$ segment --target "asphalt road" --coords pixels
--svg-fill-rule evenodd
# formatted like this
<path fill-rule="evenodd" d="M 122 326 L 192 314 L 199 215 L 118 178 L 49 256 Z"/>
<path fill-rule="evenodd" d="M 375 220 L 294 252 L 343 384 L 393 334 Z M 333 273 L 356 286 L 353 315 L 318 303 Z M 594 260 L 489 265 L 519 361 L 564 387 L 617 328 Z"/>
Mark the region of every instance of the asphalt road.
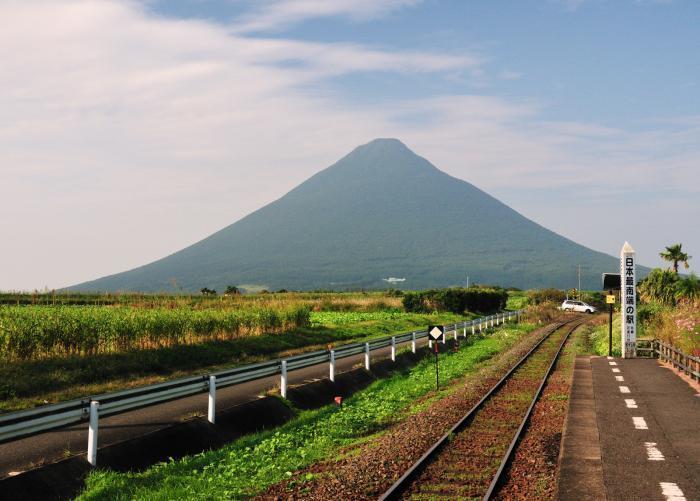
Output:
<path fill-rule="evenodd" d="M 103 447 L 137 437 L 179 423 L 194 415 L 206 415 L 208 394 L 202 394 L 176 400 L 129 412 L 100 419 L 99 424 L 99 447 Z M 0 445 L 0 478 L 73 455 L 84 454 L 87 448 L 87 423 L 81 424 L 43 433 Z M 217 414 L 234 406 L 257 399 L 261 395 L 279 386 L 280 377 L 277 375 L 217 390 Z M 311 380 L 329 377 L 329 363 L 323 363 L 314 366 L 288 372 L 288 382 L 290 386 Z M 336 360 L 336 373 L 347 371 L 360 364 L 364 364 L 364 354 Z M 391 348 L 386 348 L 372 351 L 370 359 L 375 360 L 390 358 Z M 421 347 L 427 344 L 427 339 L 417 340 L 417 346 Z M 398 344 L 397 348 L 410 347 L 410 342 Z"/>
<path fill-rule="evenodd" d="M 607 500 L 700 500 L 700 399 L 690 385 L 653 359 L 608 359 L 604 357 L 591 357 L 590 364 L 595 413 L 588 413 L 591 426 L 596 426 L 598 430 L 603 479 Z M 569 461 L 585 461 L 584 457 L 574 458 Z"/>

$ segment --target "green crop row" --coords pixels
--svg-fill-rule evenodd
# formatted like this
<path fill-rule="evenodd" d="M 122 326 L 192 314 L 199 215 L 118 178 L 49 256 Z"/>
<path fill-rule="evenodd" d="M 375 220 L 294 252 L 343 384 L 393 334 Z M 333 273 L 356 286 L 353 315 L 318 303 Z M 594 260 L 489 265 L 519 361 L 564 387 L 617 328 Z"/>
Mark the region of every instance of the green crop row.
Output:
<path fill-rule="evenodd" d="M 207 341 L 232 339 L 236 337 L 266 333 L 278 333 L 310 325 L 310 311 L 308 307 L 298 306 L 277 309 L 265 308 L 253 308 L 222 310 L 198 310 L 190 308 L 160 308 L 146 309 L 123 307 L 84 306 L 80 307 L 60 306 L 1 306 L 0 311 L 0 359 L 11 360 L 25 360 L 52 356 L 81 355 L 122 352 L 127 350 L 167 347 L 182 344 L 192 344 Z"/>

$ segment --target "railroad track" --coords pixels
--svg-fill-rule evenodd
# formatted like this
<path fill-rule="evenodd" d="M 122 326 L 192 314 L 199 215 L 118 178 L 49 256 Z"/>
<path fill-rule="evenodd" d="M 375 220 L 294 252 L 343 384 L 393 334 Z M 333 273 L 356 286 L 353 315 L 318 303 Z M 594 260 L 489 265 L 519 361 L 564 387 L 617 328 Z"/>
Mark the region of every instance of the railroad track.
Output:
<path fill-rule="evenodd" d="M 577 318 L 562 323 L 547 334 L 511 368 L 507 374 L 488 391 L 486 395 L 444 435 L 381 496 L 379 500 L 410 499 L 424 499 L 440 497 L 492 499 L 500 486 L 514 451 L 524 432 L 531 413 L 562 350 L 571 333 L 586 320 Z"/>

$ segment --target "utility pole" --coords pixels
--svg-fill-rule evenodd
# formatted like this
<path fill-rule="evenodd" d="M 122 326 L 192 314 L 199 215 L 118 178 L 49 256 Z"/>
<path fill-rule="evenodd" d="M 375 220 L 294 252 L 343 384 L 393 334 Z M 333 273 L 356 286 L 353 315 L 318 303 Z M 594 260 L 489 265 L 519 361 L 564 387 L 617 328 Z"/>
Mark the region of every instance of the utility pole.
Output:
<path fill-rule="evenodd" d="M 466 280 L 466 288 L 469 288 L 469 275 L 467 275 Z"/>
<path fill-rule="evenodd" d="M 577 288 L 578 293 L 578 297 L 577 299 L 581 300 L 581 266 L 579 263 L 578 268 L 578 290 Z"/>

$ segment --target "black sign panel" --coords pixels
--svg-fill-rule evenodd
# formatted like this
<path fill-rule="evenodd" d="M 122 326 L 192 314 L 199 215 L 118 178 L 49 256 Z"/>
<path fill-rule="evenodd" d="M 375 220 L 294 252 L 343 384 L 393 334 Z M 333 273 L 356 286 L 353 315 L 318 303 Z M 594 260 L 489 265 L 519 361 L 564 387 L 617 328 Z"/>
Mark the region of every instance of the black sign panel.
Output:
<path fill-rule="evenodd" d="M 621 290 L 621 275 L 618 273 L 603 273 L 602 276 L 603 290 Z"/>

